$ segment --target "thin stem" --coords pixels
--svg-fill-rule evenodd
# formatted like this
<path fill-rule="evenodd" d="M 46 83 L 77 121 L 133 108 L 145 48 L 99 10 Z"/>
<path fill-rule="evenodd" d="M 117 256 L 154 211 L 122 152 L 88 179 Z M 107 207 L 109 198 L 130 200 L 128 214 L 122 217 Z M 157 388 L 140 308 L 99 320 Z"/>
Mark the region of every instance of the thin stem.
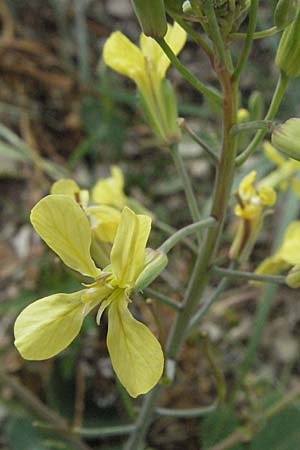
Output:
<path fill-rule="evenodd" d="M 166 223 L 156 218 L 154 218 L 153 222 L 156 227 L 170 236 L 172 236 L 177 230 L 173 227 Z M 198 252 L 198 248 L 193 242 L 193 241 L 187 238 L 185 238 L 181 240 L 193 253 L 197 254 Z"/>
<path fill-rule="evenodd" d="M 181 409 L 159 408 L 158 409 L 157 407 L 155 411 L 157 415 L 162 416 L 181 418 L 190 418 L 201 417 L 206 415 L 212 412 L 216 409 L 217 405 L 218 404 L 214 404 L 204 407 Z"/>
<path fill-rule="evenodd" d="M 84 437 L 91 438 L 101 438 L 103 439 L 109 437 L 113 437 L 132 433 L 136 428 L 136 424 L 129 424 L 127 425 L 119 425 L 103 427 L 95 428 L 73 428 L 74 433 L 78 434 Z"/>
<path fill-rule="evenodd" d="M 256 26 L 259 1 L 260 0 L 252 0 L 251 3 L 249 17 L 249 21 L 246 38 L 243 50 L 240 57 L 236 68 L 234 72 L 233 77 L 236 81 L 239 79 L 248 59 L 255 30 Z"/>
<path fill-rule="evenodd" d="M 159 250 L 165 253 L 167 253 L 179 242 L 184 238 L 189 235 L 204 229 L 216 226 L 216 218 L 210 217 L 186 226 L 179 230 L 164 242 L 158 249 Z"/>
<path fill-rule="evenodd" d="M 268 28 L 268 29 L 256 32 L 253 34 L 253 38 L 254 40 L 261 39 L 267 37 L 272 36 L 278 33 L 282 30 L 277 27 L 278 26 L 274 26 L 270 28 Z M 247 37 L 247 33 L 237 32 L 233 33 L 230 33 L 229 36 L 230 39 L 244 39 Z"/>
<path fill-rule="evenodd" d="M 202 9 L 206 16 L 208 25 L 207 29 L 209 33 L 209 35 L 213 42 L 220 61 L 222 65 L 226 66 L 226 52 L 224 42 L 218 23 L 212 0 L 204 0 L 202 3 Z"/>
<path fill-rule="evenodd" d="M 57 433 L 64 437 L 72 446 L 72 448 L 80 450 L 90 450 L 92 449 L 88 446 L 77 437 L 72 434 L 73 432 L 67 423 L 64 419 L 41 402 L 38 398 L 34 396 L 30 390 L 25 387 L 14 377 L 7 374 L 1 369 L 0 372 L 0 380 L 12 389 L 16 396 L 31 410 L 37 415 L 55 427 Z"/>
<path fill-rule="evenodd" d="M 210 46 L 200 34 L 196 31 L 185 21 L 178 15 L 168 11 L 168 12 L 176 21 L 187 33 L 194 41 L 196 44 L 200 46 L 210 59 L 212 59 L 214 54 L 213 50 Z"/>
<path fill-rule="evenodd" d="M 275 126 L 276 125 L 274 121 L 270 120 L 255 120 L 257 121 L 253 121 L 241 123 L 234 125 L 231 130 L 231 134 L 233 135 L 238 134 L 242 132 L 256 130 L 264 130 L 265 132 L 272 131 Z"/>
<path fill-rule="evenodd" d="M 219 105 L 221 105 L 222 101 L 222 97 L 220 93 L 215 89 L 204 84 L 187 69 L 179 60 L 165 40 L 162 38 L 155 39 L 162 49 L 173 65 L 181 74 L 195 89 L 208 98 Z"/>
<path fill-rule="evenodd" d="M 178 311 L 181 311 L 182 309 L 182 305 L 179 303 L 173 300 L 169 297 L 163 294 L 158 291 L 154 290 L 150 288 L 145 288 L 143 291 L 146 295 L 147 296 L 151 297 L 165 304 Z"/>
<path fill-rule="evenodd" d="M 223 372 L 221 370 L 216 363 L 211 344 L 207 332 L 202 332 L 200 336 L 203 340 L 203 344 L 204 352 L 212 371 L 215 381 L 217 390 L 218 398 L 218 404 L 223 403 L 226 395 L 226 386 Z"/>
<path fill-rule="evenodd" d="M 194 222 L 199 221 L 201 217 L 200 212 L 196 198 L 192 187 L 191 180 L 187 173 L 183 162 L 182 157 L 179 151 L 178 144 L 174 144 L 170 147 L 170 151 L 174 161 L 176 167 L 181 178 L 186 197 L 191 216 Z"/>
<path fill-rule="evenodd" d="M 188 126 L 184 118 L 179 118 L 178 120 L 178 124 L 181 129 L 187 134 L 198 144 L 205 150 L 212 159 L 214 163 L 218 163 L 219 161 L 219 157 L 217 153 L 199 136 Z"/>
<path fill-rule="evenodd" d="M 282 72 L 281 72 L 279 77 L 275 91 L 268 111 L 266 115 L 264 120 L 273 120 L 276 115 L 286 89 L 289 80 L 287 76 Z M 251 154 L 255 151 L 257 147 L 260 143 L 265 135 L 266 131 L 263 130 L 258 131 L 253 139 L 245 150 L 236 158 L 236 163 L 238 167 L 245 162 Z"/>
<path fill-rule="evenodd" d="M 232 279 L 237 280 L 244 280 L 255 281 L 263 283 L 276 284 L 285 284 L 286 277 L 284 276 L 266 275 L 239 271 L 223 268 L 217 266 L 213 266 L 211 270 L 215 274 Z"/>
<path fill-rule="evenodd" d="M 177 316 L 174 324 L 169 335 L 165 351 L 167 360 L 170 359 L 176 361 L 187 333 L 191 319 L 210 279 L 210 273 L 209 268 L 216 252 L 219 246 L 220 235 L 222 231 L 229 201 L 230 199 L 235 167 L 236 139 L 230 135 L 230 130 L 236 121 L 237 115 L 237 84 L 232 83 L 231 75 L 224 65 L 217 67 L 218 72 L 221 83 L 224 96 L 223 121 L 223 141 L 221 157 L 217 172 L 211 212 L 211 216 L 216 218 L 217 222 L 217 226 L 206 231 L 206 237 L 202 248 L 198 255 L 192 275 L 188 285 L 183 304 L 184 308 Z M 136 450 L 141 448 L 146 434 L 151 423 L 162 386 L 158 384 L 151 392 L 146 395 L 139 416 L 137 423 L 137 429 L 132 434 L 125 446 L 125 450 Z"/>
<path fill-rule="evenodd" d="M 230 279 L 226 277 L 224 277 L 210 297 L 207 298 L 193 316 L 189 324 L 188 330 L 191 331 L 194 327 L 198 325 L 202 318 L 207 312 L 213 304 L 217 301 L 220 296 L 230 284 Z M 237 266 L 237 262 L 233 262 L 231 266 L 232 270 L 233 269 Z"/>

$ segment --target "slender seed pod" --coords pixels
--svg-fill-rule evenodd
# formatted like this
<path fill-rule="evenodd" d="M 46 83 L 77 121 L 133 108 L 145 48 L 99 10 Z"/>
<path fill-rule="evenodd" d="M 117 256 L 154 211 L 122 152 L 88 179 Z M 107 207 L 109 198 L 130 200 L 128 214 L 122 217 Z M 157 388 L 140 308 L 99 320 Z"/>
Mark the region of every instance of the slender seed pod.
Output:
<path fill-rule="evenodd" d="M 167 31 L 167 23 L 164 2 L 163 0 L 132 0 L 132 5 L 142 30 L 145 35 L 154 38 L 160 38 L 164 37 Z"/>

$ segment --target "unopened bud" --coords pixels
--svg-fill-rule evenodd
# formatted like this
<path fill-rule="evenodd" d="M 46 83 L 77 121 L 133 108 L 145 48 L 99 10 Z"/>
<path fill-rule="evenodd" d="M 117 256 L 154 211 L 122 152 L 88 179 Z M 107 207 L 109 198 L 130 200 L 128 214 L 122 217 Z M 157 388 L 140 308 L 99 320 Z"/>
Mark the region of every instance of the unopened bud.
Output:
<path fill-rule="evenodd" d="M 300 118 L 291 118 L 284 123 L 279 125 L 274 128 L 272 135 L 272 144 L 279 150 L 291 158 L 300 161 Z"/>
<path fill-rule="evenodd" d="M 136 15 L 143 32 L 147 36 L 155 38 L 160 38 L 164 37 L 167 31 L 167 23 L 164 2 L 163 0 L 132 0 L 132 4 Z"/>
<path fill-rule="evenodd" d="M 296 265 L 289 271 L 286 277 L 286 283 L 290 288 L 294 288 L 295 289 L 300 287 L 300 265 Z"/>
<path fill-rule="evenodd" d="M 298 8 L 298 12 L 295 19 L 285 30 L 281 38 L 277 52 L 275 62 L 278 67 L 290 78 L 296 77 L 300 76 L 300 66 L 299 62 L 300 58 L 300 8 Z"/>
<path fill-rule="evenodd" d="M 282 29 L 288 26 L 295 18 L 297 13 L 297 9 L 299 5 L 299 1 L 297 0 L 279 0 L 276 7 L 274 14 L 274 22 L 276 26 L 280 29 Z"/>
<path fill-rule="evenodd" d="M 147 248 L 146 250 L 146 254 L 145 267 L 137 279 L 135 285 L 135 290 L 145 289 L 164 269 L 168 263 L 168 259 L 166 254 L 160 251 Z"/>

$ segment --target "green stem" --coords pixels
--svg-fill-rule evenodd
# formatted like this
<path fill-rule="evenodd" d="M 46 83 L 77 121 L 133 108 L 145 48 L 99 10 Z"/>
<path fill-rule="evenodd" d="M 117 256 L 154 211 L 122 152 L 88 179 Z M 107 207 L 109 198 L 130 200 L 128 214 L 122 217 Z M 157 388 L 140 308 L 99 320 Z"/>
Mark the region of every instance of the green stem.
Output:
<path fill-rule="evenodd" d="M 254 121 L 246 122 L 237 124 L 232 127 L 231 132 L 232 135 L 238 134 L 242 132 L 256 130 L 264 130 L 265 132 L 272 131 L 275 126 L 275 122 L 271 120 L 256 120 Z"/>
<path fill-rule="evenodd" d="M 210 59 L 212 59 L 214 54 L 213 50 L 203 37 L 196 31 L 185 21 L 178 15 L 168 11 L 170 15 L 187 33 L 194 41 L 196 44 L 200 46 Z"/>
<path fill-rule="evenodd" d="M 162 38 L 158 38 L 160 39 L 155 39 L 160 46 L 173 65 L 181 74 L 195 89 L 208 98 L 219 105 L 221 105 L 222 101 L 222 97 L 220 93 L 215 89 L 204 84 L 187 69 L 179 60 L 165 40 Z"/>
<path fill-rule="evenodd" d="M 147 296 L 151 297 L 165 304 L 178 311 L 181 311 L 182 309 L 182 305 L 179 303 L 173 300 L 169 297 L 163 294 L 158 291 L 154 290 L 150 288 L 145 288 L 143 291 L 146 295 Z"/>
<path fill-rule="evenodd" d="M 198 144 L 203 148 L 211 158 L 215 164 L 219 162 L 219 157 L 215 151 L 200 137 L 188 126 L 184 118 L 179 118 L 178 121 L 179 127 L 187 134 Z"/>
<path fill-rule="evenodd" d="M 109 437 L 113 437 L 132 433 L 136 429 L 136 425 L 132 424 L 126 425 L 119 425 L 103 427 L 95 428 L 73 428 L 74 433 L 81 435 L 82 437 L 95 438 L 101 438 L 103 439 Z"/>
<path fill-rule="evenodd" d="M 266 115 L 264 120 L 273 120 L 276 115 L 286 89 L 289 80 L 287 76 L 282 72 L 281 72 L 279 77 L 275 91 L 268 111 Z M 258 131 L 253 139 L 245 150 L 236 158 L 236 162 L 237 166 L 242 165 L 255 150 L 260 143 L 264 137 L 266 132 L 265 130 Z"/>
<path fill-rule="evenodd" d="M 276 34 L 282 30 L 278 28 L 275 26 L 272 27 L 258 32 L 256 32 L 253 34 L 253 38 L 254 40 L 263 38 L 275 35 Z M 230 39 L 244 39 L 247 37 L 247 33 L 237 32 L 233 33 L 230 33 L 229 36 Z"/>
<path fill-rule="evenodd" d="M 218 404 L 213 404 L 208 406 L 195 408 L 181 409 L 160 408 L 156 408 L 155 412 L 156 412 L 157 415 L 162 416 L 170 417 L 183 418 L 190 418 L 201 417 L 206 415 L 212 412 L 216 409 L 217 405 Z"/>
<path fill-rule="evenodd" d="M 237 280 L 244 280 L 255 281 L 263 283 L 276 284 L 285 284 L 286 276 L 265 275 L 239 271 L 223 268 L 217 266 L 213 266 L 211 270 L 215 274 L 232 279 Z"/>
<path fill-rule="evenodd" d="M 181 178 L 186 197 L 191 216 L 194 222 L 198 222 L 201 217 L 200 212 L 196 198 L 194 194 L 190 178 L 187 173 L 180 153 L 179 151 L 178 144 L 174 144 L 170 147 L 170 151 L 174 161 L 176 167 L 179 174 Z"/>
<path fill-rule="evenodd" d="M 19 382 L 15 377 L 5 373 L 1 368 L 0 370 L 0 381 L 7 385 L 29 410 L 33 411 L 36 415 L 44 419 L 47 423 L 55 427 L 56 431 L 65 439 L 65 441 L 70 443 L 71 448 L 79 450 L 93 450 L 72 433 L 73 431 L 63 417 L 62 417 L 55 412 L 51 410 L 36 397 L 35 397 L 33 393 Z"/>
<path fill-rule="evenodd" d="M 176 228 L 175 228 L 164 222 L 156 218 L 153 219 L 153 224 L 160 230 L 166 233 L 170 236 L 177 232 Z M 194 243 L 193 241 L 187 238 L 183 238 L 182 241 L 193 253 L 197 254 L 198 252 L 198 248 Z"/>
<path fill-rule="evenodd" d="M 225 47 L 224 42 L 218 23 L 212 0 L 204 0 L 202 3 L 202 9 L 206 16 L 208 25 L 207 28 L 209 35 L 213 42 L 220 61 L 221 65 L 226 66 L 226 60 L 227 60 Z"/>
<path fill-rule="evenodd" d="M 219 284 L 216 289 L 211 296 L 206 299 L 202 304 L 199 309 L 193 316 L 190 321 L 188 329 L 189 332 L 196 326 L 198 325 L 202 318 L 216 301 L 224 291 L 229 285 L 230 284 L 230 280 L 228 278 L 224 278 Z"/>
<path fill-rule="evenodd" d="M 168 253 L 176 244 L 189 235 L 204 229 L 216 226 L 216 220 L 212 216 L 208 218 L 200 221 L 186 226 L 179 230 L 164 242 L 158 249 L 158 250 L 163 252 Z"/>
<path fill-rule="evenodd" d="M 249 21 L 247 33 L 245 42 L 244 47 L 233 75 L 234 79 L 237 80 L 239 79 L 248 59 L 255 30 L 256 26 L 258 9 L 259 0 L 252 0 L 250 10 L 249 17 Z"/>
<path fill-rule="evenodd" d="M 231 193 L 235 167 L 236 142 L 235 138 L 230 135 L 230 130 L 236 121 L 237 115 L 237 84 L 232 83 L 231 76 L 228 70 L 223 66 L 218 66 L 218 71 L 224 96 L 223 119 L 223 142 L 221 156 L 217 171 L 211 214 L 217 221 L 217 226 L 206 231 L 206 238 L 202 248 L 197 257 L 195 265 L 185 296 L 183 304 L 183 309 L 177 316 L 169 335 L 165 351 L 167 359 L 176 361 L 187 333 L 191 319 L 209 281 L 210 277 L 209 267 L 219 246 L 219 239 L 222 231 Z M 125 446 L 125 450 L 138 450 L 142 445 L 148 429 L 151 424 L 157 401 L 158 401 L 162 385 L 157 385 L 151 392 L 146 395 L 138 418 L 136 431 L 132 433 Z"/>
<path fill-rule="evenodd" d="M 221 370 L 216 363 L 212 348 L 207 332 L 203 332 L 199 335 L 203 340 L 204 352 L 212 371 L 213 375 L 215 379 L 216 386 L 218 397 L 218 404 L 223 404 L 226 394 L 226 386 L 223 372 Z"/>

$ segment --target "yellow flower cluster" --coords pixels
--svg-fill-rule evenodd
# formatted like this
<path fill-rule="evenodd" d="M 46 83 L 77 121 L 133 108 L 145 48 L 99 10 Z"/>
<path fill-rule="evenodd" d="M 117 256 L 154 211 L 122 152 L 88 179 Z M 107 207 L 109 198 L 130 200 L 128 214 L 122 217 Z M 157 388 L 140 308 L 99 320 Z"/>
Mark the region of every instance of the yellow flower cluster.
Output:
<path fill-rule="evenodd" d="M 241 263 L 246 262 L 255 243 L 259 232 L 262 226 L 266 210 L 266 207 L 272 206 L 276 200 L 276 194 L 272 187 L 264 185 L 256 187 L 254 185 L 256 177 L 256 171 L 252 171 L 242 179 L 236 194 L 239 203 L 235 207 L 235 213 L 240 219 L 238 226 L 238 229 L 230 250 L 230 256 L 232 259 L 236 259 Z"/>
<path fill-rule="evenodd" d="M 99 181 L 92 191 L 92 199 L 103 204 L 96 206 L 88 207 L 89 193 L 80 189 L 73 180 L 61 180 L 54 184 L 50 195 L 40 200 L 31 212 L 31 222 L 37 233 L 68 267 L 92 280 L 81 290 L 70 294 L 60 293 L 43 298 L 26 307 L 17 318 L 15 325 L 15 344 L 23 358 L 31 360 L 42 360 L 52 357 L 66 348 L 79 333 L 85 316 L 97 306 L 97 320 L 98 325 L 104 309 L 108 308 L 108 325 L 107 344 L 113 367 L 118 377 L 131 396 L 135 397 L 150 390 L 160 379 L 163 368 L 163 354 L 159 342 L 145 325 L 133 318 L 128 308 L 130 292 L 141 287 L 145 281 L 150 282 L 164 267 L 167 261 L 166 256 L 157 258 L 158 252 L 146 248 L 151 226 L 151 219 L 148 215 L 136 214 L 125 205 L 126 199 L 123 189 L 123 179 L 121 171 L 114 166 L 111 178 Z M 109 257 L 109 264 L 102 270 L 97 267 L 90 253 L 93 236 L 89 220 L 92 216 L 99 237 L 113 242 Z M 123 210 L 114 209 L 111 204 Z"/>
<path fill-rule="evenodd" d="M 261 217 L 264 206 L 271 206 L 275 203 L 276 199 L 276 194 L 272 187 L 265 185 L 260 185 L 257 189 L 253 186 L 256 176 L 256 171 L 251 171 L 241 182 L 237 193 L 238 203 L 235 208 L 235 214 L 243 219 L 253 221 L 258 219 Z"/>

